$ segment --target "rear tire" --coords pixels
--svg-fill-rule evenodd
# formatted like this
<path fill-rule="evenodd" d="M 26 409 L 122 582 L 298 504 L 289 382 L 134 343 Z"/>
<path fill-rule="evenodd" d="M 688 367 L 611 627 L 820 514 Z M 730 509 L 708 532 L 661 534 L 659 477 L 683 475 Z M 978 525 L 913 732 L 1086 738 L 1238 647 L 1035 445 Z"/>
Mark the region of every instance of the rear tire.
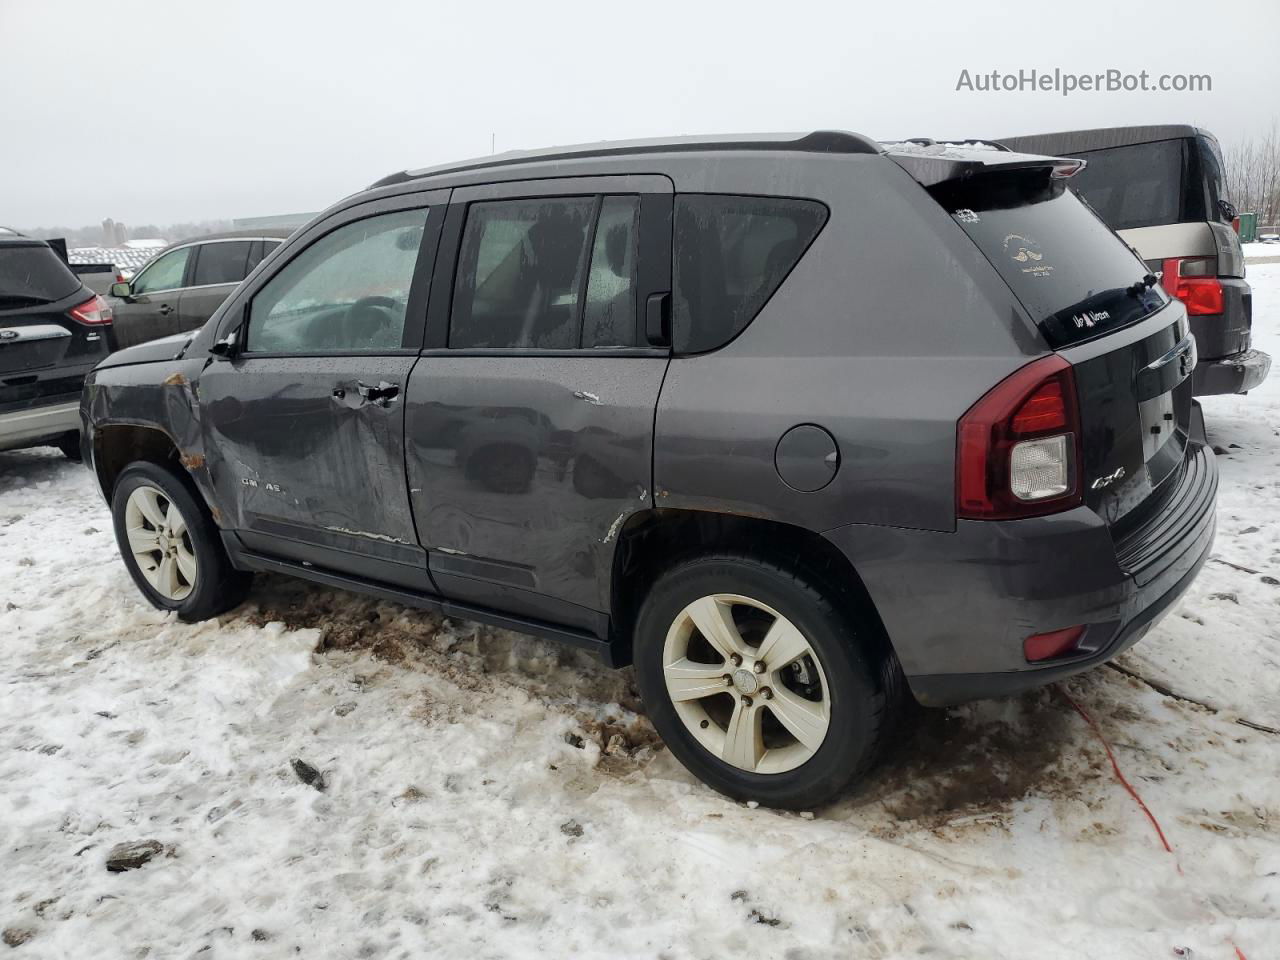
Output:
<path fill-rule="evenodd" d="M 143 595 L 155 608 L 175 611 L 181 620 L 192 622 L 208 619 L 240 605 L 247 594 L 253 576 L 234 569 L 223 547 L 216 525 L 190 479 L 153 462 L 134 462 L 120 474 L 111 500 L 116 539 L 126 566 Z"/>
<path fill-rule="evenodd" d="M 842 794 L 875 763 L 888 730 L 892 691 L 885 687 L 883 664 L 860 639 L 853 620 L 816 584 L 779 566 L 748 555 L 714 555 L 683 562 L 657 580 L 642 605 L 636 624 L 633 649 L 637 683 L 652 722 L 673 754 L 699 779 L 729 797 L 786 809 L 815 809 Z"/>

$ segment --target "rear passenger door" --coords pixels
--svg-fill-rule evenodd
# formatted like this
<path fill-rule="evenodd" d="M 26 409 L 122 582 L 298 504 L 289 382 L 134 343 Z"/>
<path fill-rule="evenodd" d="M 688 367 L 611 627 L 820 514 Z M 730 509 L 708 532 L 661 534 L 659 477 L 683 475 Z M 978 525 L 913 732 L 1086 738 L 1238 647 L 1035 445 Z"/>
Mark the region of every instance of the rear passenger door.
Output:
<path fill-rule="evenodd" d="M 189 287 L 181 293 L 174 332 L 183 332 L 200 328 L 251 270 L 250 261 L 256 253 L 253 265 L 262 259 L 262 241 L 250 238 L 242 239 L 222 239 L 202 242 L 193 249 L 194 265 Z"/>
<path fill-rule="evenodd" d="M 444 232 L 428 320 L 427 347 L 408 384 L 406 442 L 411 501 L 433 578 L 441 592 L 453 599 L 585 629 L 597 629 L 607 608 L 614 544 L 628 516 L 652 506 L 652 429 L 654 412 L 669 354 L 661 330 L 670 290 L 671 182 L 662 176 L 631 176 L 550 180 L 455 189 Z M 646 333 L 646 317 L 653 320 L 654 337 Z"/>

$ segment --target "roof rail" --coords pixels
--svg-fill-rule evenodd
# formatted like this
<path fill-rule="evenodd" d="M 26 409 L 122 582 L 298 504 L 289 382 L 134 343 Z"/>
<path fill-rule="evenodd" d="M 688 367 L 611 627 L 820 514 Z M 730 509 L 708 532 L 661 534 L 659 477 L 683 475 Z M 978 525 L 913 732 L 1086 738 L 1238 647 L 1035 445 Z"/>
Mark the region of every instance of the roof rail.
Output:
<path fill-rule="evenodd" d="M 687 137 L 603 142 L 530 151 L 514 151 L 490 157 L 393 173 L 373 183 L 369 189 L 406 182 L 423 177 L 519 164 L 630 155 L 726 150 L 859 154 L 877 154 L 884 151 L 876 142 L 859 134 L 842 131 L 816 131 L 808 134 L 772 134 Z"/>

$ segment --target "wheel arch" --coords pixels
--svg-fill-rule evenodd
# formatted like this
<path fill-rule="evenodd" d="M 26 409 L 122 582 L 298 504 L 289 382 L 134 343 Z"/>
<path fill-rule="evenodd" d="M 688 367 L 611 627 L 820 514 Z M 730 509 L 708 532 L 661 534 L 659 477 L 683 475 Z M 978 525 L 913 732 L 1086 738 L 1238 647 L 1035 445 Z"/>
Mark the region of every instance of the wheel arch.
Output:
<path fill-rule="evenodd" d="M 902 676 L 895 652 L 878 611 L 854 565 L 838 547 L 819 534 L 799 526 L 765 518 L 698 510 L 658 508 L 640 511 L 630 516 L 620 531 L 614 552 L 610 596 L 612 644 L 619 665 L 631 663 L 632 627 L 651 585 L 662 573 L 677 564 L 704 555 L 728 551 L 750 554 L 794 570 L 829 591 L 834 601 L 864 628 L 863 639 L 887 666 L 886 675 Z"/>
<path fill-rule="evenodd" d="M 119 476 L 130 463 L 141 461 L 155 463 L 172 469 L 182 464 L 178 446 L 174 439 L 161 427 L 137 424 L 103 424 L 95 427 L 92 438 L 93 466 L 102 495 L 110 502 Z"/>

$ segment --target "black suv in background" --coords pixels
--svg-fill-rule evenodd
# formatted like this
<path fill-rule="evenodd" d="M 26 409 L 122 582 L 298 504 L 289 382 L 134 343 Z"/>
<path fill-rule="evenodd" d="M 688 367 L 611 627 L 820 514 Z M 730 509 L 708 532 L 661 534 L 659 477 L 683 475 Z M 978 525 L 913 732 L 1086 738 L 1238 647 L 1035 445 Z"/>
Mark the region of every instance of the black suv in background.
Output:
<path fill-rule="evenodd" d="M 110 287 L 119 347 L 124 347 L 197 329 L 202 326 L 240 282 L 289 235 L 290 230 L 256 229 L 207 235 L 174 244 L 162 250 L 129 281 L 117 282 Z"/>
<path fill-rule="evenodd" d="M 1240 243 L 1232 224 L 1237 212 L 1228 200 L 1225 167 L 1218 141 L 1209 131 L 1191 126 L 1166 125 L 1093 129 L 1005 138 L 999 142 L 1013 150 L 1082 158 L 1088 166 L 1072 180 L 1072 187 L 1136 250 L 1167 291 L 1186 305 L 1199 356 L 1194 376 L 1194 394 L 1205 395 L 1249 392 L 1266 378 L 1272 358 L 1251 346 L 1252 297 Z"/>
<path fill-rule="evenodd" d="M 49 445 L 59 446 L 70 458 L 79 459 L 79 400 L 85 375 L 114 348 L 111 307 L 80 280 L 48 243 L 7 231 L 0 234 L 0 450 Z"/>
<path fill-rule="evenodd" d="M 1195 354 L 1184 304 L 1144 281 L 1144 265 L 1066 185 L 1080 162 L 945 145 L 879 144 L 852 133 L 632 142 L 509 156 L 393 175 L 335 205 L 285 242 L 193 337 L 122 349 L 96 369 L 83 393 L 84 445 L 111 511 L 124 564 L 147 601 L 190 621 L 211 617 L 242 601 L 251 571 L 278 571 L 575 644 L 634 669 L 648 714 L 675 756 L 708 783 L 733 796 L 806 810 L 860 777 L 890 735 L 894 701 L 905 688 L 930 706 L 998 695 L 1049 682 L 1104 661 L 1139 640 L 1190 584 L 1213 544 L 1217 471 L 1190 393 Z"/>

